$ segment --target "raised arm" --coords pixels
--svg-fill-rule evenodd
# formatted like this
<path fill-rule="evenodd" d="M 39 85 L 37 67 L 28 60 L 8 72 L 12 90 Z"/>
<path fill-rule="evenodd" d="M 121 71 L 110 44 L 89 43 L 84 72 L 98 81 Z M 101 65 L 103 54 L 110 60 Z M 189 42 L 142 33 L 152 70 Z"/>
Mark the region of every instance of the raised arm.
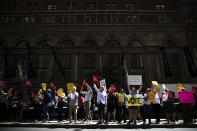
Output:
<path fill-rule="evenodd" d="M 85 94 L 87 92 L 84 92 L 82 86 L 80 92 L 81 94 Z"/>
<path fill-rule="evenodd" d="M 139 93 L 142 89 L 143 85 L 143 82 L 140 86 L 140 89 L 139 87 L 138 91 Z"/>
<path fill-rule="evenodd" d="M 96 85 L 95 83 L 94 86 L 93 86 L 96 92 L 99 92 L 99 90 Z"/>

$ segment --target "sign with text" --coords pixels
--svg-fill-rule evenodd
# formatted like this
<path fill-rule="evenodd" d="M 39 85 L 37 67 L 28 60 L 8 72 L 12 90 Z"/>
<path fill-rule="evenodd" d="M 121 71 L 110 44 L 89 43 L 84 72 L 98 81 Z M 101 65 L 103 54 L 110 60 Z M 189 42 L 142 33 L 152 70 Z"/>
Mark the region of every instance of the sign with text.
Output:
<path fill-rule="evenodd" d="M 137 95 L 133 96 L 131 95 L 127 95 L 126 100 L 126 105 L 129 106 L 142 106 L 143 98 L 143 96 L 141 95 Z"/>
<path fill-rule="evenodd" d="M 141 85 L 142 83 L 142 75 L 128 75 L 128 85 Z"/>
<path fill-rule="evenodd" d="M 67 93 L 69 94 L 73 92 L 74 90 L 74 84 L 72 83 L 67 83 Z"/>
<path fill-rule="evenodd" d="M 179 98 L 181 103 L 195 103 L 195 100 L 193 92 L 186 91 L 182 91 L 178 93 Z"/>
<path fill-rule="evenodd" d="M 118 94 L 118 98 L 120 103 L 124 103 L 125 94 Z"/>
<path fill-rule="evenodd" d="M 104 79 L 100 81 L 100 86 L 104 87 L 105 92 L 106 90 L 106 84 L 105 79 Z"/>
<path fill-rule="evenodd" d="M 148 102 L 153 103 L 155 99 L 155 93 L 152 91 L 147 93 L 148 97 Z"/>

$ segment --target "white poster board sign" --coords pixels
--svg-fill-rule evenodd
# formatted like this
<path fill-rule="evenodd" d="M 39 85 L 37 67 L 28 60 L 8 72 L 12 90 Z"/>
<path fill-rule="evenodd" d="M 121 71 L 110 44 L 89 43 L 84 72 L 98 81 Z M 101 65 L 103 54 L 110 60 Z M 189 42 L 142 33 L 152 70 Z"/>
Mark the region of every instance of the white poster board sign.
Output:
<path fill-rule="evenodd" d="M 128 75 L 128 85 L 141 85 L 142 83 L 142 75 Z"/>
<path fill-rule="evenodd" d="M 103 86 L 105 91 L 106 91 L 106 84 L 105 79 L 104 79 L 100 81 L 100 86 Z"/>

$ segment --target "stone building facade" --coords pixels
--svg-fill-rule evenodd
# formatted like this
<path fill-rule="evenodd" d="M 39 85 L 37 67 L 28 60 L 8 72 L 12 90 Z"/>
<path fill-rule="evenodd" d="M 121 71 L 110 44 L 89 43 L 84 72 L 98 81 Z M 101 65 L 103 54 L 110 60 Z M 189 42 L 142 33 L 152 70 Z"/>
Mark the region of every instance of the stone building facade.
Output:
<path fill-rule="evenodd" d="M 143 75 L 143 81 L 145 85 L 150 86 L 150 80 L 156 80 L 160 83 L 175 83 L 179 82 L 190 83 L 197 83 L 197 77 L 192 77 L 188 69 L 188 66 L 184 51 L 184 47 L 189 47 L 190 51 L 195 63 L 197 64 L 197 48 L 196 39 L 197 33 L 196 24 L 197 2 L 193 0 L 117 0 L 29 0 L 2 0 L 0 7 L 0 57 L 1 61 L 0 66 L 0 76 L 2 80 L 5 75 L 5 47 L 7 47 L 8 67 L 10 75 L 7 79 L 10 86 L 19 86 L 20 82 L 16 65 L 20 63 L 23 67 L 27 66 L 27 55 L 29 50 L 31 60 L 35 74 L 32 78 L 34 85 L 38 86 L 42 82 L 56 81 L 58 86 L 64 86 L 68 82 L 76 82 L 81 83 L 83 78 L 92 76 L 93 73 L 100 72 L 105 72 L 114 74 L 112 82 L 117 82 L 121 87 L 123 82 L 122 77 L 122 55 L 124 55 L 129 74 L 139 75 Z M 168 60 L 172 74 L 171 76 L 166 76 L 160 47 L 164 47 Z M 53 52 L 50 46 L 45 43 L 50 42 L 55 49 L 56 54 L 64 72 L 64 77 L 61 73 L 54 58 Z"/>

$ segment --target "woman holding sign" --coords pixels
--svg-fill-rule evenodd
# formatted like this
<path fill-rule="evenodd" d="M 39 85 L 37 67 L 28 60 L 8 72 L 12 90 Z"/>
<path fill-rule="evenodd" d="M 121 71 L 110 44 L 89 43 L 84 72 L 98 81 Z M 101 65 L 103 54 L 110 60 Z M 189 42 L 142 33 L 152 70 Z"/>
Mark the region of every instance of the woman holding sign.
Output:
<path fill-rule="evenodd" d="M 130 124 L 132 120 L 133 122 L 134 120 L 134 124 L 138 124 L 136 122 L 136 120 L 139 115 L 138 116 L 139 112 L 138 111 L 139 107 L 137 105 L 139 104 L 135 103 L 138 101 L 138 97 L 137 99 L 135 98 L 139 95 L 139 91 L 140 92 L 142 88 L 142 83 L 140 87 L 136 92 L 135 86 L 134 88 L 133 86 L 131 90 L 129 84 L 128 87 L 129 95 L 127 95 L 127 106 L 129 106 L 129 122 L 126 124 Z"/>

